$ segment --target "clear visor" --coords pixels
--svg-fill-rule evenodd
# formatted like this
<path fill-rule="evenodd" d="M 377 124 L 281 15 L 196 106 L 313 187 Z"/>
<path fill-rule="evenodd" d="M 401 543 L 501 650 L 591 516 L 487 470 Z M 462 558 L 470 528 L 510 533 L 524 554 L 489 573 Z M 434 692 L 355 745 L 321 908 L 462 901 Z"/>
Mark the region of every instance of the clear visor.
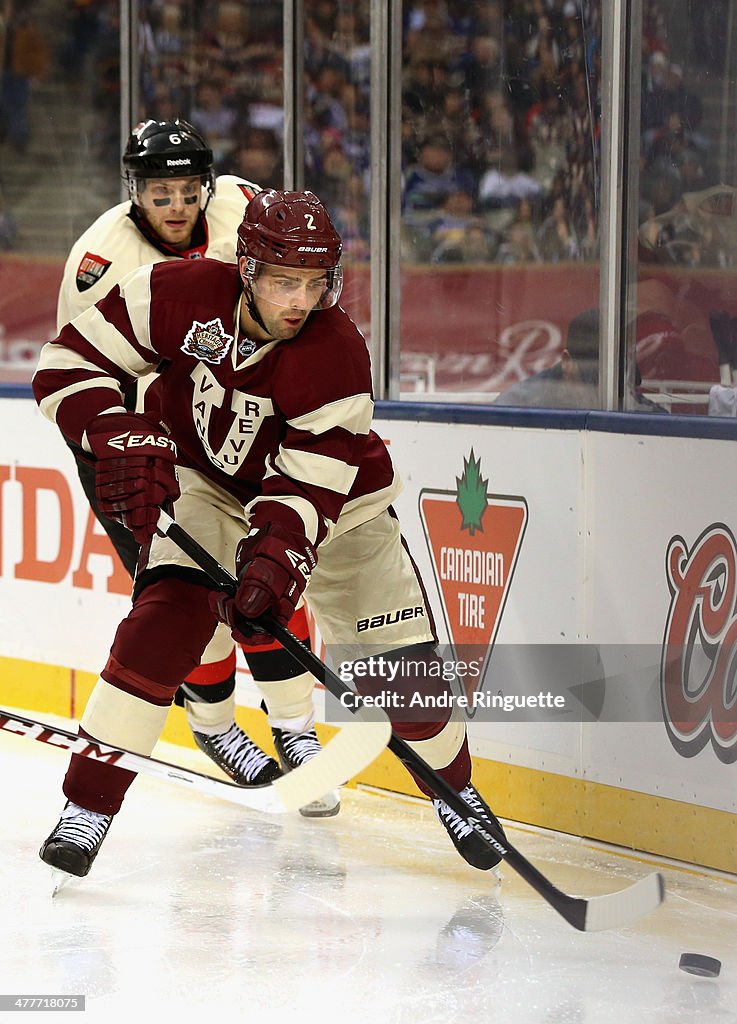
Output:
<path fill-rule="evenodd" d="M 183 205 L 188 206 L 197 205 L 202 206 L 206 201 L 206 197 L 203 178 L 198 177 L 173 180 L 161 179 L 148 179 L 136 178 L 131 180 L 131 198 L 139 207 L 152 209 Z"/>
<path fill-rule="evenodd" d="M 314 268 L 298 268 L 277 266 L 248 258 L 245 275 L 255 297 L 278 306 L 298 310 L 313 310 L 330 308 L 338 302 L 343 287 L 343 271 L 340 265 L 322 270 Z"/>

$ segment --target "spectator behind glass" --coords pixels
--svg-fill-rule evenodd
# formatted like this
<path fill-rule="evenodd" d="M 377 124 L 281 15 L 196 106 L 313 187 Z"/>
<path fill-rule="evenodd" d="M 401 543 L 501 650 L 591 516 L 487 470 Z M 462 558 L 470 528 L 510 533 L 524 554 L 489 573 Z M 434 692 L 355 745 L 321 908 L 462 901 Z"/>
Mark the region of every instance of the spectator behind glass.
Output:
<path fill-rule="evenodd" d="M 599 407 L 598 374 L 600 323 L 599 310 L 591 309 L 580 314 L 573 319 L 568 328 L 565 347 L 558 362 L 546 369 L 513 385 L 496 398 L 496 405 L 542 408 L 575 409 L 591 409 Z M 665 413 L 663 409 L 636 392 L 634 396 L 635 411 L 653 413 Z M 636 387 L 640 384 L 639 370 L 636 375 Z"/>
<path fill-rule="evenodd" d="M 349 262 L 367 262 L 370 258 L 370 248 L 369 244 L 370 220 L 369 202 L 363 180 L 360 176 L 354 174 L 343 183 L 338 191 L 332 211 L 333 220 L 343 240 L 343 252 L 345 260 Z"/>
<path fill-rule="evenodd" d="M 438 263 L 487 263 L 494 260 L 497 250 L 498 242 L 496 237 L 484 224 L 480 219 L 472 219 L 467 223 L 459 237 L 452 241 L 447 241 L 438 246 L 431 255 L 431 261 Z"/>
<path fill-rule="evenodd" d="M 490 36 L 471 36 L 469 43 L 469 49 L 460 57 L 459 68 L 463 75 L 464 88 L 467 92 L 473 107 L 479 105 L 486 91 L 499 86 L 502 74 L 502 67 L 499 42 Z"/>
<path fill-rule="evenodd" d="M 408 212 L 420 212 L 438 209 L 452 192 L 463 190 L 473 193 L 473 179 L 469 172 L 454 167 L 452 149 L 446 137 L 436 133 L 427 138 L 421 147 L 418 162 L 407 169 L 403 197 L 403 209 Z"/>
<path fill-rule="evenodd" d="M 0 20 L 0 141 L 7 139 L 17 153 L 26 153 L 30 135 L 29 109 L 30 81 L 45 76 L 49 68 L 48 48 L 28 9 L 21 9 L 20 4 L 11 0 L 6 0 Z"/>
<path fill-rule="evenodd" d="M 448 89 L 448 71 L 440 54 L 433 59 L 413 59 L 405 78 L 402 96 L 403 102 L 413 117 L 431 120 L 441 115 L 445 96 Z"/>
<path fill-rule="evenodd" d="M 537 245 L 537 234 L 533 216 L 533 207 L 529 200 L 523 199 L 519 204 L 514 219 L 505 230 L 497 255 L 498 262 L 506 264 L 524 262 L 539 262 L 541 258 Z"/>
<path fill-rule="evenodd" d="M 231 156 L 229 163 L 229 172 L 263 184 L 263 187 L 277 187 L 283 180 L 282 148 L 276 133 L 269 129 L 251 129 Z"/>
<path fill-rule="evenodd" d="M 469 192 L 462 190 L 455 190 L 445 197 L 441 210 L 437 218 L 433 218 L 427 225 L 434 245 L 438 246 L 448 244 L 452 245 L 460 240 L 473 213 L 473 197 Z"/>
<path fill-rule="evenodd" d="M 233 139 L 237 122 L 236 112 L 231 108 L 224 105 L 222 98 L 222 90 L 214 82 L 204 82 L 198 87 L 196 104 L 191 111 L 191 122 L 208 140 L 214 156 L 215 168 L 220 170 L 235 145 Z"/>
<path fill-rule="evenodd" d="M 482 169 L 498 167 L 504 153 L 513 152 L 517 144 L 514 117 L 502 92 L 496 89 L 489 89 L 484 94 L 476 113 L 479 137 L 482 142 L 483 165 Z"/>
<path fill-rule="evenodd" d="M 706 266 L 733 267 L 737 250 L 737 188 L 723 184 L 695 192 L 684 193 L 673 208 L 642 223 L 639 229 L 640 257 L 643 261 L 678 265 L 690 267 Z"/>
<path fill-rule="evenodd" d="M 564 196 L 558 196 L 554 201 L 550 215 L 543 222 L 538 233 L 538 246 L 542 262 L 560 262 L 578 259 L 579 252 L 578 241 L 571 217 Z"/>
<path fill-rule="evenodd" d="M 14 247 L 16 242 L 18 232 L 16 219 L 12 211 L 6 201 L 1 187 L 0 190 L 0 248 L 5 249 L 10 249 Z"/>
<path fill-rule="evenodd" d="M 515 206 L 523 199 L 534 200 L 541 196 L 541 186 L 528 174 L 519 168 L 517 155 L 508 149 L 501 152 L 497 166 L 490 166 L 485 172 L 480 180 L 478 194 L 480 203 L 484 209 L 495 209 L 504 207 Z"/>
<path fill-rule="evenodd" d="M 163 57 L 179 55 L 184 50 L 185 40 L 182 25 L 182 9 L 179 5 L 172 3 L 165 3 L 161 8 L 151 14 L 155 16 L 153 31 L 153 45 L 156 53 Z"/>

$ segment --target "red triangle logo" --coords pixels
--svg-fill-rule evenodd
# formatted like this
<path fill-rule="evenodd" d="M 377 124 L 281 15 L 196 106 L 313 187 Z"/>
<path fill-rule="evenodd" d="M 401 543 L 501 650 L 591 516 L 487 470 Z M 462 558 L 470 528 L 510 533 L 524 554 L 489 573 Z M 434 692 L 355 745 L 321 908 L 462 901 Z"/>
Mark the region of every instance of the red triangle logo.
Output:
<path fill-rule="evenodd" d="M 469 703 L 466 713 L 473 717 L 472 695 L 482 684 L 501 621 L 527 524 L 528 510 L 526 500 L 519 496 L 488 494 L 488 481 L 481 477 L 481 464 L 471 449 L 469 460 L 464 459 L 464 473 L 456 482 L 456 491 L 422 489 L 419 499 L 419 508 L 445 622 L 456 661 L 483 660 L 480 673 L 464 677 L 464 686 Z"/>

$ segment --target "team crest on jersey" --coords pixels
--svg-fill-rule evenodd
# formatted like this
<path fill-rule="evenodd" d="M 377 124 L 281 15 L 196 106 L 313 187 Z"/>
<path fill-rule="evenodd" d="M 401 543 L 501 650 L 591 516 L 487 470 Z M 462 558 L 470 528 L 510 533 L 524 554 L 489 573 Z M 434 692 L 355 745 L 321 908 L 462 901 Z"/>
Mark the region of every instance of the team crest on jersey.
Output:
<path fill-rule="evenodd" d="M 110 267 L 111 261 L 89 252 L 86 252 L 79 264 L 76 274 L 76 285 L 79 292 L 84 292 L 93 286 L 100 280 Z"/>
<path fill-rule="evenodd" d="M 220 317 L 204 323 L 194 321 L 190 329 L 187 333 L 181 348 L 184 353 L 209 363 L 217 364 L 221 363 L 228 351 L 234 337 L 225 332 Z"/>

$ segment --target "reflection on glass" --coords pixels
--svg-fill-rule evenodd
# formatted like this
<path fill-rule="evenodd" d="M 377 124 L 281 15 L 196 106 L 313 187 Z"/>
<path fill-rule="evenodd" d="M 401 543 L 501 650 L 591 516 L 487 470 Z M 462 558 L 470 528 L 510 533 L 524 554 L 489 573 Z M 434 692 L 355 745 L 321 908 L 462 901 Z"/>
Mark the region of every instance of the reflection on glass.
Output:
<path fill-rule="evenodd" d="M 560 2 L 416 2 L 405 0 L 402 143 L 402 393 L 488 402 L 529 377 L 560 363 L 569 324 L 576 316 L 598 305 L 599 281 L 598 218 L 600 3 L 575 0 Z M 595 388 L 577 392 L 576 406 L 596 404 Z"/>
<path fill-rule="evenodd" d="M 503 391 L 498 397 L 495 404 L 529 408 L 586 409 L 596 408 L 598 402 L 600 317 L 598 308 L 593 308 L 575 316 L 567 327 L 560 358 L 549 367 L 527 377 Z M 631 411 L 661 414 L 666 410 L 635 389 Z"/>
<path fill-rule="evenodd" d="M 639 194 L 631 199 L 639 204 L 639 229 L 631 250 L 636 253 L 628 291 L 630 310 L 637 315 L 628 339 L 629 377 L 642 376 L 641 390 L 670 412 L 735 416 L 737 371 L 737 301 L 733 282 L 737 248 L 737 154 L 734 127 L 737 73 L 737 4 L 732 0 L 676 0 L 669 4 L 652 2 L 644 4 Z"/>

